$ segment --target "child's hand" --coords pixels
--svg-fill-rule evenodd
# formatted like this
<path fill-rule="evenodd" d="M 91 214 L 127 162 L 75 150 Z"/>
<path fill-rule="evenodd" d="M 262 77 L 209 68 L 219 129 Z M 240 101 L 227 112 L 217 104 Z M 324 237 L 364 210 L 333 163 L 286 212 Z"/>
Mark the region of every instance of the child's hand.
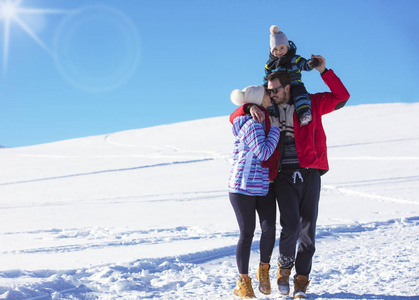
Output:
<path fill-rule="evenodd" d="M 308 64 L 311 69 L 312 69 L 316 67 L 320 64 L 319 60 L 316 58 L 312 58 L 308 60 Z"/>
<path fill-rule="evenodd" d="M 323 56 L 317 55 L 311 55 L 311 59 L 315 59 L 314 58 L 318 59 L 319 63 L 318 66 L 315 66 L 315 69 L 319 71 L 321 73 L 323 73 L 325 71 L 326 67 L 326 62 L 325 58 L 321 57 Z"/>

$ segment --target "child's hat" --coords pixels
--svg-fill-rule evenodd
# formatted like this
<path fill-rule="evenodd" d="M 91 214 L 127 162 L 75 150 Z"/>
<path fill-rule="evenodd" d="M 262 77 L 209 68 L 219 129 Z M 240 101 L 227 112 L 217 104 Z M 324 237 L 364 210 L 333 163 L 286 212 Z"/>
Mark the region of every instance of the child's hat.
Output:
<path fill-rule="evenodd" d="M 271 35 L 270 36 L 270 50 L 272 54 L 272 50 L 277 46 L 282 45 L 287 45 L 285 46 L 289 47 L 289 42 L 285 34 L 279 30 L 278 26 L 276 25 L 272 25 L 270 28 Z"/>
<path fill-rule="evenodd" d="M 265 92 L 263 87 L 262 86 L 258 86 L 252 85 L 254 86 L 249 86 L 245 88 L 242 90 L 236 89 L 231 92 L 230 98 L 232 102 L 236 105 L 241 105 L 245 103 L 251 103 L 259 105 L 261 106 L 264 95 Z"/>

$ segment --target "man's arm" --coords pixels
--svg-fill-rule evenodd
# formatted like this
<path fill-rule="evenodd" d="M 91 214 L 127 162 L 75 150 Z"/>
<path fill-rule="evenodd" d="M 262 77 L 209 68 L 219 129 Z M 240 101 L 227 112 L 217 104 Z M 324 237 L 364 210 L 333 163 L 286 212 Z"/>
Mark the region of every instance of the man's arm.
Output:
<path fill-rule="evenodd" d="M 246 103 L 235 110 L 230 116 L 230 122 L 233 124 L 234 119 L 239 116 L 244 116 L 242 115 L 250 114 L 256 122 L 261 123 L 265 120 L 265 116 L 264 112 L 255 105 L 250 103 Z"/>
<path fill-rule="evenodd" d="M 311 96 L 313 102 L 312 105 L 317 105 L 319 110 L 322 114 L 326 114 L 338 109 L 342 108 L 346 103 L 350 96 L 350 95 L 346 88 L 341 81 L 335 74 L 332 70 L 328 70 L 326 67 L 326 60 L 322 56 L 316 55 L 312 55 L 312 58 L 317 58 L 319 61 L 319 65 L 314 69 L 318 70 L 322 78 L 328 87 L 330 88 L 331 92 L 319 93 L 312 95 Z"/>
<path fill-rule="evenodd" d="M 346 103 L 350 97 L 350 95 L 346 88 L 341 81 L 335 74 L 333 70 L 327 70 L 322 76 L 322 78 L 331 91 L 331 95 L 325 97 L 325 100 L 331 103 L 330 107 L 324 107 L 323 112 L 325 114 L 338 109 L 342 108 Z"/>
<path fill-rule="evenodd" d="M 239 116 L 243 116 L 246 115 L 245 108 L 246 105 L 250 105 L 249 104 L 245 104 L 239 107 L 231 114 L 229 119 L 231 123 L 232 125 L 234 120 L 234 119 Z"/>

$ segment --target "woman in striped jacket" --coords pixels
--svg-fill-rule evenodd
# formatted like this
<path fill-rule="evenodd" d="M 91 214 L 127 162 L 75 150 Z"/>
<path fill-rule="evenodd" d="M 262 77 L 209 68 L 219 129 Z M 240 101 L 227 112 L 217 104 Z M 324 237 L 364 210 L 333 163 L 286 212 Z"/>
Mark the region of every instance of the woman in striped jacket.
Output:
<path fill-rule="evenodd" d="M 267 117 L 263 123 L 256 123 L 252 117 L 247 115 L 235 118 L 233 122 L 233 132 L 235 139 L 233 154 L 233 163 L 229 183 L 229 198 L 235 212 L 240 230 L 240 236 L 236 251 L 236 258 L 240 276 L 234 294 L 243 298 L 255 298 L 248 272 L 248 268 L 252 242 L 256 224 L 256 212 L 258 213 L 262 232 L 260 243 L 260 263 L 255 276 L 259 282 L 259 290 L 266 295 L 271 292 L 269 277 L 270 261 L 275 242 L 276 220 L 276 200 L 272 189 L 270 189 L 269 170 L 262 166 L 262 162 L 267 160 L 276 149 L 280 135 L 279 123 L 277 119 Z M 242 90 L 234 90 L 231 94 L 231 99 L 235 104 L 252 103 L 256 104 L 269 116 L 266 108 L 272 105 L 269 96 L 265 94 L 264 88 L 260 86 L 249 86 Z"/>

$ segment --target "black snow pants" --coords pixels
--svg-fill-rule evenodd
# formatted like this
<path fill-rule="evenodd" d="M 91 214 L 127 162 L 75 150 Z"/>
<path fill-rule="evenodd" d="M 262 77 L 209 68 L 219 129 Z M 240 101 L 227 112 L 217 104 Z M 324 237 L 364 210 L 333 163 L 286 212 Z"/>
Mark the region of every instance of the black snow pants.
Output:
<path fill-rule="evenodd" d="M 296 170 L 281 170 L 278 174 L 275 180 L 275 192 L 279 206 L 280 218 L 280 222 L 282 229 L 279 244 L 279 250 L 280 254 L 278 261 L 281 267 L 288 268 L 295 264 L 296 275 L 303 275 L 308 277 L 312 266 L 312 260 L 315 250 L 315 238 L 316 226 L 321 185 L 320 172 L 316 169 L 298 169 Z M 296 246 L 298 240 L 298 250 L 296 256 Z"/>

